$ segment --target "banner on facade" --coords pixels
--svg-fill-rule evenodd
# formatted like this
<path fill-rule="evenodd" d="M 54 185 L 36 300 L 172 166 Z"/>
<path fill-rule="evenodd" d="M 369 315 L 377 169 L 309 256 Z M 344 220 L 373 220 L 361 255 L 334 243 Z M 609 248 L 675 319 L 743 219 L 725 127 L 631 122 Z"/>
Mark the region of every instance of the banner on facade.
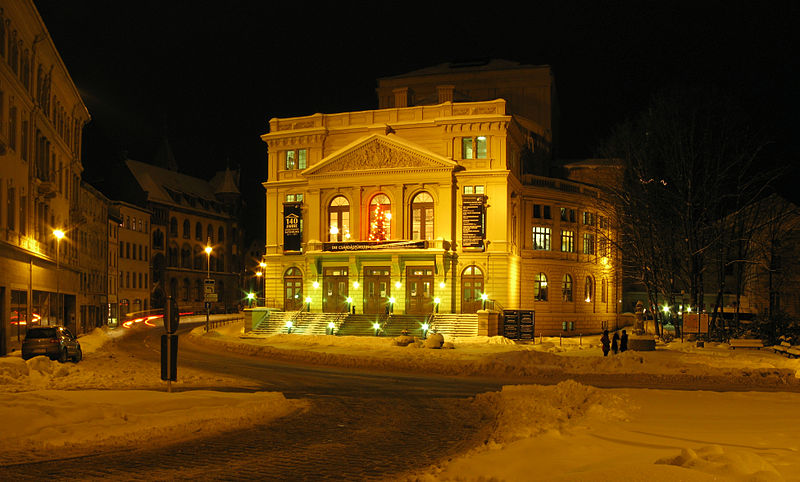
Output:
<path fill-rule="evenodd" d="M 400 240 L 398 241 L 374 241 L 352 242 L 339 242 L 323 243 L 323 251 L 355 251 L 368 250 L 391 249 L 427 249 L 427 241 L 416 241 Z"/>
<path fill-rule="evenodd" d="M 302 237 L 302 212 L 300 203 L 284 203 L 284 251 L 301 251 Z"/>
<path fill-rule="evenodd" d="M 484 250 L 485 228 L 485 201 L 486 197 L 483 195 L 464 195 L 462 198 L 462 248 Z"/>

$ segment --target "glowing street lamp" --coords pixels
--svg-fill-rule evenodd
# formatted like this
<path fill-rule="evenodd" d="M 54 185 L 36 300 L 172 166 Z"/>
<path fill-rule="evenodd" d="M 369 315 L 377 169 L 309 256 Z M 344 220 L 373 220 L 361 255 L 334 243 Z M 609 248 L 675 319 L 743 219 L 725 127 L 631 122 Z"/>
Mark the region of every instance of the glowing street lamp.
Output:
<path fill-rule="evenodd" d="M 395 297 L 391 296 L 388 300 L 389 306 L 389 312 L 392 313 L 393 313 L 393 305 L 394 305 L 396 301 Z"/>
<path fill-rule="evenodd" d="M 310 297 L 306 297 L 305 300 L 305 302 L 307 306 L 307 312 L 310 312 L 310 305 L 312 301 L 312 298 Z"/>
<path fill-rule="evenodd" d="M 335 327 L 335 323 L 332 321 L 328 323 L 327 327 L 328 331 L 328 334 L 333 335 L 334 333 Z"/>
<path fill-rule="evenodd" d="M 246 297 L 250 306 L 252 307 L 252 304 L 255 297 L 255 295 L 253 292 L 249 292 Z"/>
<path fill-rule="evenodd" d="M 427 337 L 427 331 L 429 330 L 429 326 L 428 323 L 423 323 L 421 326 L 422 333 L 422 337 L 423 339 Z"/>
<path fill-rule="evenodd" d="M 204 250 L 207 256 L 207 280 L 210 280 L 210 255 L 212 251 L 212 247 L 210 245 L 210 239 L 207 240 L 207 245 Z M 205 331 L 208 332 L 210 323 L 210 302 L 206 301 L 205 303 L 206 311 L 206 324 Z"/>
<path fill-rule="evenodd" d="M 488 294 L 484 293 L 481 294 L 482 305 L 482 309 L 486 310 L 486 302 L 488 299 Z"/>
<path fill-rule="evenodd" d="M 56 255 L 57 267 L 57 271 L 56 275 L 57 279 L 57 283 L 56 302 L 58 307 L 57 310 L 57 321 L 63 314 L 61 308 L 62 305 L 60 301 L 60 241 L 65 235 L 64 230 L 56 229 L 52 232 L 57 242 L 57 251 Z"/>
<path fill-rule="evenodd" d="M 376 322 L 374 322 L 372 326 L 374 330 L 375 334 L 375 336 L 378 336 L 380 328 L 380 323 Z"/>
<path fill-rule="evenodd" d="M 435 297 L 434 300 L 435 312 L 438 313 L 439 309 L 439 305 L 441 302 L 441 298 L 437 297 Z"/>

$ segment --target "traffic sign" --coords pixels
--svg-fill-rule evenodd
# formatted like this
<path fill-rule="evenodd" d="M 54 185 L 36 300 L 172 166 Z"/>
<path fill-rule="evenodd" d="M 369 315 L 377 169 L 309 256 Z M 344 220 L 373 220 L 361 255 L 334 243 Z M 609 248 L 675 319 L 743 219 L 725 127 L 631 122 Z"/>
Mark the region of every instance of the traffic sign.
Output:
<path fill-rule="evenodd" d="M 210 293 L 206 292 L 204 296 L 204 301 L 207 302 L 218 302 L 218 294 L 214 293 Z"/>

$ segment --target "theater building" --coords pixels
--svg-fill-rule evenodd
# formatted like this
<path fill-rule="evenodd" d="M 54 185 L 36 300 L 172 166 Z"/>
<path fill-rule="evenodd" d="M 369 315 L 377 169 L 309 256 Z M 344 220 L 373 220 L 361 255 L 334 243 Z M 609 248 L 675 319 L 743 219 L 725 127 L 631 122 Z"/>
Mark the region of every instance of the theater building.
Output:
<path fill-rule="evenodd" d="M 378 81 L 379 109 L 272 119 L 262 139 L 268 146 L 268 180 L 263 183 L 266 193 L 265 293 L 267 305 L 289 311 L 336 313 L 470 314 L 480 311 L 534 310 L 537 333 L 594 332 L 617 321 L 620 264 L 611 243 L 615 236 L 600 187 L 569 178 L 593 179 L 592 172 L 608 170 L 602 163 L 587 161 L 560 165 L 561 176 L 551 177 L 555 95 L 550 68 L 495 61 L 483 64 L 445 65 Z"/>

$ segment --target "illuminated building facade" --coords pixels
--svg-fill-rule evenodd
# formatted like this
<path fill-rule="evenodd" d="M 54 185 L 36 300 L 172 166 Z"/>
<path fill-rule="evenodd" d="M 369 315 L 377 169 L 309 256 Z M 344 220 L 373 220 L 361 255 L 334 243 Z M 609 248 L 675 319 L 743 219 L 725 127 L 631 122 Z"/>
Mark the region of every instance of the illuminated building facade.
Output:
<path fill-rule="evenodd" d="M 62 324 L 75 331 L 77 327 L 76 307 L 81 281 L 76 233 L 80 184 L 82 129 L 90 116 L 43 22 L 31 0 L 0 1 L 0 271 L 3 275 L 0 279 L 0 355 L 18 348 L 26 327 L 35 324 Z M 53 233 L 57 228 L 65 234 L 59 241 Z"/>
<path fill-rule="evenodd" d="M 620 262 L 610 242 L 616 237 L 599 186 L 569 179 L 607 166 L 587 161 L 560 166 L 563 176 L 551 177 L 555 109 L 555 94 L 550 67 L 494 61 L 486 63 L 461 65 L 448 64 L 378 81 L 379 109 L 269 120 L 269 132 L 261 137 L 268 146 L 268 180 L 263 183 L 266 191 L 266 305 L 289 311 L 428 314 L 435 313 L 474 313 L 485 308 L 491 311 L 536 310 L 536 333 L 592 332 L 617 322 Z"/>
<path fill-rule="evenodd" d="M 150 295 L 152 275 L 150 270 L 151 248 L 151 213 L 145 209 L 125 202 L 113 202 L 119 213 L 118 240 L 117 252 L 118 266 L 118 312 L 123 319 L 129 318 L 128 314 L 137 314 L 151 309 Z"/>

